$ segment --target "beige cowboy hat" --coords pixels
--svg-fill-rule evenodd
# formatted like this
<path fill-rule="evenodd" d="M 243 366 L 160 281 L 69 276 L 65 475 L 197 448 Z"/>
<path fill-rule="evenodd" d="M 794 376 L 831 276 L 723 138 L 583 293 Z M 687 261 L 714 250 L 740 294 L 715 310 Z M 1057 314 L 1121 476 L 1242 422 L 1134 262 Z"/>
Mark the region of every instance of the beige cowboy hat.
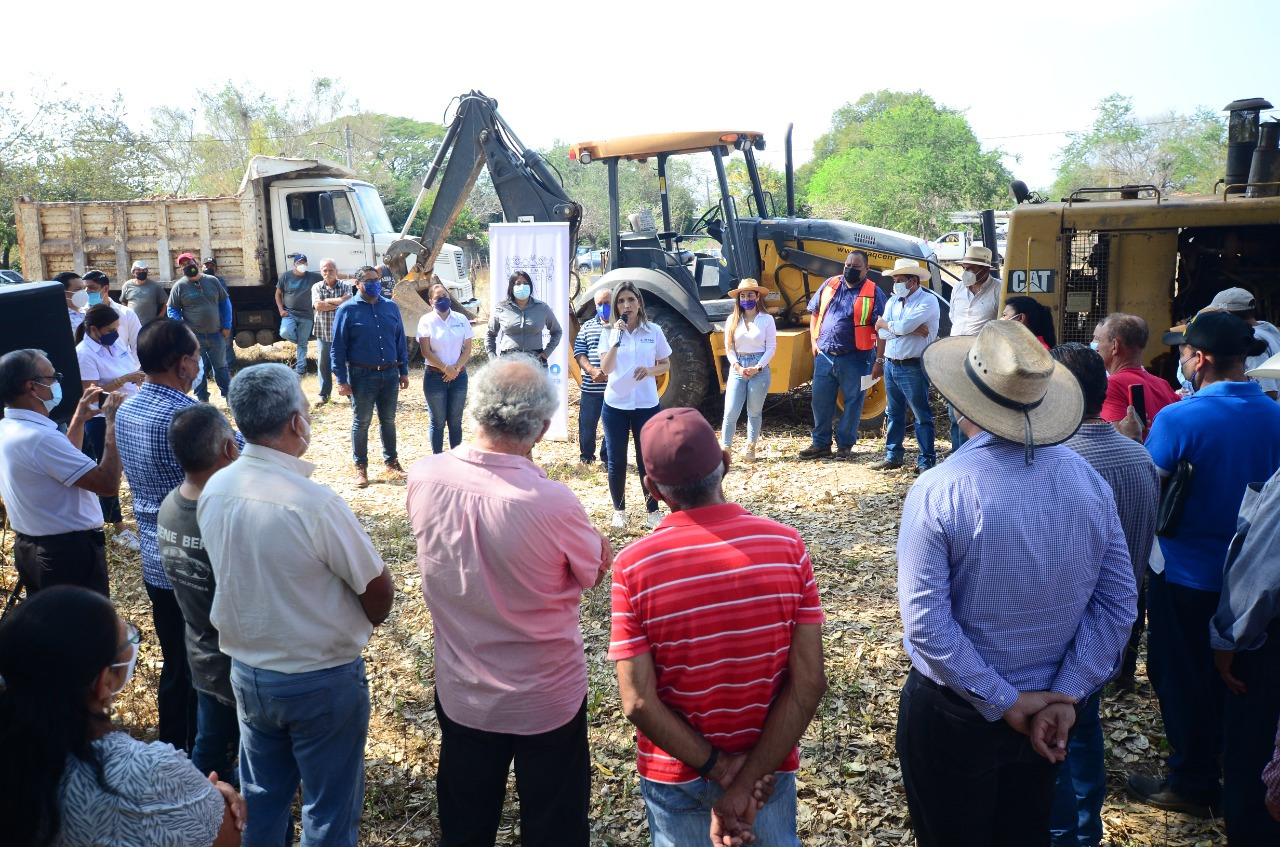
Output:
<path fill-rule="evenodd" d="M 897 259 L 894 268 L 883 273 L 890 276 L 909 275 L 916 276 L 923 280 L 927 280 L 931 278 L 931 272 L 927 266 L 923 266 L 917 261 L 913 259 Z"/>
<path fill-rule="evenodd" d="M 756 280 L 752 278 L 746 278 L 740 281 L 738 287 L 726 293 L 729 298 L 736 298 L 738 294 L 745 292 L 755 292 L 762 299 L 772 292 L 767 287 L 763 286 Z"/>
<path fill-rule="evenodd" d="M 970 245 L 967 249 L 959 264 L 985 267 L 989 269 L 993 266 L 991 264 L 992 254 L 990 249 L 980 245 Z"/>
<path fill-rule="evenodd" d="M 1074 434 L 1081 424 L 1084 402 L 1081 387 L 1072 373 L 1057 363 L 1030 330 L 1017 321 L 990 321 L 977 336 L 942 338 L 924 350 L 923 365 L 927 378 L 956 410 L 981 428 L 997 436 L 1026 446 L 1028 464 L 1034 456 L 1034 447 L 1059 444 Z"/>

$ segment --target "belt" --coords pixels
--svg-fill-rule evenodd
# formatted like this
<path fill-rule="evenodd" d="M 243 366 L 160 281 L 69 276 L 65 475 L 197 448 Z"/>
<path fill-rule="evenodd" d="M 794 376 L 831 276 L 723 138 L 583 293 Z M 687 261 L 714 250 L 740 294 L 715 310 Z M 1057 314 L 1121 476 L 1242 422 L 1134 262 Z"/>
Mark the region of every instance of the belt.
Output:
<path fill-rule="evenodd" d="M 426 370 L 432 372 L 440 374 L 446 374 L 444 370 L 428 364 L 426 367 Z"/>
<path fill-rule="evenodd" d="M 917 366 L 921 361 L 921 357 L 911 357 L 913 358 L 898 359 L 888 358 L 887 361 L 888 361 L 896 366 Z"/>
<path fill-rule="evenodd" d="M 381 365 L 372 365 L 350 362 L 347 364 L 352 367 L 375 371 L 384 371 L 388 369 L 399 367 L 399 362 Z"/>
<path fill-rule="evenodd" d="M 68 539 L 88 535 L 95 538 L 105 538 L 104 530 L 100 529 L 86 529 L 41 536 L 35 536 L 26 534 L 15 530 L 15 536 L 21 538 L 30 543 L 36 543 L 47 542 L 59 539 Z"/>
<path fill-rule="evenodd" d="M 828 356 L 832 357 L 836 357 L 844 355 L 848 355 L 851 351 L 847 351 L 835 352 L 827 350 L 821 350 L 822 353 Z"/>

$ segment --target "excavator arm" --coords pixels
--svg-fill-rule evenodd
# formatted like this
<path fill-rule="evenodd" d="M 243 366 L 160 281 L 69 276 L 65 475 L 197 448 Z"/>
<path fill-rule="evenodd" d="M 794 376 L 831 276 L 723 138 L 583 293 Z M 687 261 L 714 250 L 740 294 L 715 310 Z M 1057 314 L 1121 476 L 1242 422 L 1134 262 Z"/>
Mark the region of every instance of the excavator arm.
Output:
<path fill-rule="evenodd" d="M 423 180 L 421 191 L 398 239 L 391 245 L 384 259 L 397 278 L 411 283 L 416 294 L 419 279 L 428 278 L 445 238 L 466 202 L 483 166 L 487 168 L 507 221 L 569 222 L 571 244 L 575 244 L 583 207 L 569 198 L 549 166 L 537 152 L 525 147 L 497 111 L 497 101 L 475 90 L 461 96 L 457 111 Z M 422 202 L 439 178 L 439 188 L 422 235 L 416 238 L 406 235 Z"/>

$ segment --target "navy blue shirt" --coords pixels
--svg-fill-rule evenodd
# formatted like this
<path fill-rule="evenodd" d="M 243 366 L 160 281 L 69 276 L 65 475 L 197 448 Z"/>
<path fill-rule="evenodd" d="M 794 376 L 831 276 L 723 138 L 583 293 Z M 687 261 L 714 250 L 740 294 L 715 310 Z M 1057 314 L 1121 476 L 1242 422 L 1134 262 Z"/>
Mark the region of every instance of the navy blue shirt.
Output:
<path fill-rule="evenodd" d="M 389 299 L 379 296 L 372 304 L 359 294 L 344 303 L 335 311 L 331 349 L 331 362 L 334 375 L 339 384 L 349 384 L 348 363 L 378 367 L 395 363 L 401 376 L 408 376 L 408 360 L 407 341 L 399 308 Z"/>
<path fill-rule="evenodd" d="M 866 351 L 859 351 L 855 345 L 853 307 L 865 281 L 851 287 L 842 281 L 836 288 L 826 311 L 817 341 L 820 350 L 830 354 L 858 353 L 867 356 L 874 356 L 874 347 Z M 875 300 L 871 324 L 883 316 L 887 300 L 883 291 L 877 286 L 875 290 Z M 808 303 L 808 311 L 816 315 L 819 310 L 822 293 L 830 282 L 829 278 Z M 842 277 L 833 277 L 830 279 L 842 279 Z"/>

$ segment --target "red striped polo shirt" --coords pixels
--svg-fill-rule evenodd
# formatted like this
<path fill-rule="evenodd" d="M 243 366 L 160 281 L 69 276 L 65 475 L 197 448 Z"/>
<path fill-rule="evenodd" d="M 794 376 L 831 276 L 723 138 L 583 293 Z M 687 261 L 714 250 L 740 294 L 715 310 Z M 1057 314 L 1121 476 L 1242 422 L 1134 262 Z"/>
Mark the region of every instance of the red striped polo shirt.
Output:
<path fill-rule="evenodd" d="M 672 513 L 652 534 L 625 547 L 615 559 L 612 589 L 612 628 L 608 659 L 616 661 L 652 652 L 659 698 L 716 747 L 727 753 L 744 753 L 756 744 L 770 707 L 785 683 L 793 628 L 798 624 L 820 624 L 825 620 L 806 547 L 795 529 L 751 514 L 737 504 L 723 504 Z M 699 778 L 695 770 L 667 754 L 638 731 L 638 772 L 648 780 L 679 784 Z M 798 750 L 793 750 L 779 770 L 792 771 L 798 767 Z"/>

